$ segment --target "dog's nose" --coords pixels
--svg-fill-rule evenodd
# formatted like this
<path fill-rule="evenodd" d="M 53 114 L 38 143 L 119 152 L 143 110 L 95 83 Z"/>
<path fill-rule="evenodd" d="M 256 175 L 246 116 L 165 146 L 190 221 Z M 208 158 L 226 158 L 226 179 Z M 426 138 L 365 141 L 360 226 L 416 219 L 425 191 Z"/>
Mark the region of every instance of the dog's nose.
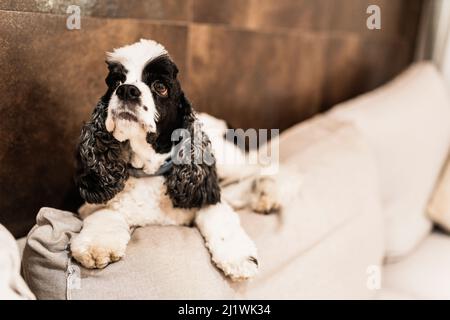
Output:
<path fill-rule="evenodd" d="M 141 93 L 139 89 L 135 86 L 134 85 L 124 84 L 125 85 L 120 85 L 117 89 L 116 93 L 119 98 L 124 101 L 134 100 L 140 97 Z"/>

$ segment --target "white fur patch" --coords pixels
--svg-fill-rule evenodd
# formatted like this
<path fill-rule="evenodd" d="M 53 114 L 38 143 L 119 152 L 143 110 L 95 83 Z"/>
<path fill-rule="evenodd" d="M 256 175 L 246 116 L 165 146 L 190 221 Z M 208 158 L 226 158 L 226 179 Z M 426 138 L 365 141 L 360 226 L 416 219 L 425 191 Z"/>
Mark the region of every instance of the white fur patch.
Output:
<path fill-rule="evenodd" d="M 257 251 L 255 244 L 250 238 L 242 227 L 241 227 L 238 214 L 227 204 L 223 202 L 200 209 L 197 214 L 195 222 L 205 240 L 205 244 L 211 253 L 212 259 L 220 269 L 233 280 L 238 281 L 247 279 L 255 276 L 258 270 Z"/>
<path fill-rule="evenodd" d="M 128 69 L 127 66 L 131 68 L 131 67 L 138 68 L 140 67 L 141 71 L 146 64 L 150 61 L 162 55 L 168 54 L 167 53 L 166 49 L 160 44 L 155 41 L 151 40 L 141 39 L 139 42 L 119 48 L 113 50 L 113 52 L 107 52 L 107 62 L 116 62 L 120 63 Z"/>
<path fill-rule="evenodd" d="M 102 268 L 110 263 L 118 260 L 125 255 L 126 248 L 130 238 L 130 232 L 129 225 L 123 216 L 114 211 L 106 209 L 101 209 L 86 217 L 83 222 L 83 230 L 71 240 L 71 250 L 73 257 L 79 261 L 84 266 L 88 268 Z"/>

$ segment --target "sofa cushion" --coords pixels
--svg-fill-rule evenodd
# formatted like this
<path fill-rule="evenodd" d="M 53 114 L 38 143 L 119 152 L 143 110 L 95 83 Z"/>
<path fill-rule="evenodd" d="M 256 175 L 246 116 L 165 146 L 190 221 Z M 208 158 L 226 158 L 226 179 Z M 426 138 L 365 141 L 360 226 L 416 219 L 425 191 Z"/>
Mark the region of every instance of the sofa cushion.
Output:
<path fill-rule="evenodd" d="M 239 212 L 243 226 L 256 243 L 259 252 L 260 272 L 254 280 L 242 283 L 232 283 L 212 264 L 200 234 L 195 228 L 151 226 L 135 230 L 124 258 L 102 270 L 86 270 L 70 260 L 66 248 L 71 236 L 81 229 L 81 222 L 73 213 L 45 208 L 39 212 L 36 226 L 29 235 L 23 261 L 24 277 L 39 298 L 102 299 L 106 298 L 155 299 L 197 298 L 212 299 L 241 297 L 296 298 L 312 296 L 337 297 L 341 295 L 366 298 L 374 293 L 365 287 L 364 279 L 367 266 L 381 263 L 383 249 L 381 219 L 376 171 L 370 150 L 364 140 L 354 127 L 344 122 L 322 117 L 318 117 L 289 130 L 280 137 L 279 142 L 281 158 L 280 175 L 283 190 L 290 190 L 290 195 L 284 194 L 283 207 L 281 215 L 261 215 L 250 212 Z M 66 270 L 70 267 L 76 276 L 67 281 Z M 353 267 L 346 267 L 350 259 Z M 74 281 L 76 285 L 66 286 Z"/>
<path fill-rule="evenodd" d="M 439 181 L 428 205 L 428 214 L 432 220 L 443 228 L 450 233 L 450 158 L 446 164 Z"/>
<path fill-rule="evenodd" d="M 276 268 L 259 276 L 257 281 L 253 281 L 248 284 L 242 298 L 255 299 L 367 299 L 376 297 L 378 293 L 377 288 L 368 284 L 371 267 L 379 268 L 381 274 L 381 263 L 384 251 L 383 232 L 383 220 L 381 214 L 376 214 L 371 210 L 364 210 L 360 214 L 345 221 L 307 248 L 300 249 L 298 253 L 288 260 L 281 260 L 279 254 L 269 258 L 284 262 L 278 263 Z M 290 247 L 296 247 L 290 243 Z"/>
<path fill-rule="evenodd" d="M 386 258 L 393 260 L 410 252 L 430 231 L 432 225 L 426 216 L 426 206 L 450 146 L 450 101 L 444 81 L 433 65 L 429 63 L 420 63 L 411 67 L 391 82 L 374 91 L 339 105 L 331 112 L 332 116 L 353 122 L 367 137 L 375 154 L 380 176 L 380 184 L 383 202 L 383 209 L 386 215 Z"/>
<path fill-rule="evenodd" d="M 418 248 L 407 257 L 395 263 L 387 264 L 384 269 L 383 282 L 383 288 L 390 290 L 396 291 L 417 299 L 450 299 L 450 237 L 444 233 L 434 232 L 422 242 Z"/>

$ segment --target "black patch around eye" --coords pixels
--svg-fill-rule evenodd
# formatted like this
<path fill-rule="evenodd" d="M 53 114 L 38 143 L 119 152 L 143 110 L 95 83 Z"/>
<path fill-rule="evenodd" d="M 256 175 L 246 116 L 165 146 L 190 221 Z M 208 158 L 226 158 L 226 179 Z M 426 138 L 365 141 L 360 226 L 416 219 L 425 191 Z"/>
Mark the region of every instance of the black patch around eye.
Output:
<path fill-rule="evenodd" d="M 146 83 L 150 87 L 154 81 L 159 80 L 163 82 L 168 87 L 169 87 L 168 83 L 172 82 L 176 77 L 178 73 L 178 69 L 174 63 L 170 59 L 168 55 L 163 55 L 148 62 L 144 69 L 142 73 L 142 81 Z"/>
<path fill-rule="evenodd" d="M 109 71 L 109 73 L 105 80 L 106 84 L 111 88 L 111 87 L 115 87 L 121 82 L 125 82 L 126 78 L 126 74 L 128 71 L 122 64 L 114 62 L 107 62 Z"/>

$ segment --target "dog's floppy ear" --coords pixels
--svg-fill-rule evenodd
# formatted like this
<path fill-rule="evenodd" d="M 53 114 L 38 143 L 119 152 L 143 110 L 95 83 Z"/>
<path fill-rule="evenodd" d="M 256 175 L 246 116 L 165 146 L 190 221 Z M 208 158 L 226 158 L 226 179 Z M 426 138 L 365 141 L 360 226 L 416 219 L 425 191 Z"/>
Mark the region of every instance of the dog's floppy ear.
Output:
<path fill-rule="evenodd" d="M 81 196 L 87 203 L 104 203 L 112 198 L 124 188 L 128 175 L 124 144 L 116 140 L 111 133 L 106 130 L 105 124 L 105 120 L 107 116 L 107 105 L 102 99 L 97 105 L 94 110 L 90 120 L 83 126 L 80 137 L 76 153 L 77 164 L 75 181 Z"/>
<path fill-rule="evenodd" d="M 195 117 L 192 106 L 183 92 L 180 97 L 180 112 L 184 113 L 183 129 L 187 130 L 191 138 L 187 149 L 192 151 L 189 156 L 191 161 L 181 163 L 174 161 L 172 169 L 166 174 L 165 183 L 167 187 L 167 192 L 172 201 L 174 207 L 185 208 L 199 208 L 208 205 L 220 202 L 220 190 L 214 157 L 212 152 L 211 143 L 209 139 L 205 133 L 201 131 L 201 127 Z M 199 154 L 205 159 L 209 157 L 209 161 L 197 161 L 193 158 Z"/>
<path fill-rule="evenodd" d="M 194 110 L 190 102 L 187 98 L 183 91 L 181 91 L 179 107 L 181 109 L 180 111 L 182 115 L 182 128 L 190 130 L 192 130 L 194 122 L 196 119 L 194 112 Z"/>

